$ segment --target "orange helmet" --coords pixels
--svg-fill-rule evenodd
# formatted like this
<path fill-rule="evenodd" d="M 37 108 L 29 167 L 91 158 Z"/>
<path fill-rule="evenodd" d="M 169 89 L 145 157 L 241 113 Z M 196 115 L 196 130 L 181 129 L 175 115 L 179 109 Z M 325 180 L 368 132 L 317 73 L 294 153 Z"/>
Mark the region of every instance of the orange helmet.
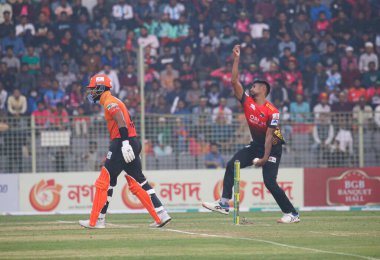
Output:
<path fill-rule="evenodd" d="M 111 80 L 107 75 L 103 74 L 97 74 L 92 77 L 91 77 L 89 85 L 88 84 L 87 88 L 94 88 L 98 86 L 104 86 L 110 88 L 112 88 L 112 85 Z"/>
<path fill-rule="evenodd" d="M 92 103 L 96 103 L 100 98 L 100 97 L 104 92 L 108 87 L 108 89 L 112 88 L 112 84 L 110 79 L 107 75 L 103 74 L 97 74 L 92 77 L 91 77 L 89 85 L 87 86 L 88 92 L 87 99 Z"/>

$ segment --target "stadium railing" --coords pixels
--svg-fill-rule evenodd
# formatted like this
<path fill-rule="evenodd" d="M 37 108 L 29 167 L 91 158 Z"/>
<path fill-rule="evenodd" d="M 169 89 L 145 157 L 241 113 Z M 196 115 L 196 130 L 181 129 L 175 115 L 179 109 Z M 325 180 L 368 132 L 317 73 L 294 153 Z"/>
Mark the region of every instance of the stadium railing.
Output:
<path fill-rule="evenodd" d="M 98 171 L 105 159 L 109 143 L 109 135 L 103 118 L 92 116 L 68 117 L 64 118 L 58 117 L 43 118 L 39 117 L 9 117 L 0 117 L 0 173 L 24 172 L 29 173 L 49 172 Z M 281 167 L 357 167 L 378 166 L 380 162 L 380 127 L 375 123 L 374 114 L 333 113 L 315 114 L 282 114 L 280 127 L 286 142 L 283 148 Z M 201 169 L 206 168 L 204 158 L 209 151 L 210 143 L 216 143 L 223 158 L 228 161 L 234 153 L 249 143 L 251 139 L 248 127 L 243 114 L 232 115 L 232 120 L 205 114 L 176 115 L 146 114 L 145 119 L 145 125 L 141 126 L 139 118 L 134 119 L 138 134 L 143 128 L 145 132 L 144 153 L 144 168 L 149 170 L 182 169 Z M 318 143 L 315 138 L 316 132 L 322 141 Z M 329 139 L 329 143 L 323 143 L 324 139 Z"/>

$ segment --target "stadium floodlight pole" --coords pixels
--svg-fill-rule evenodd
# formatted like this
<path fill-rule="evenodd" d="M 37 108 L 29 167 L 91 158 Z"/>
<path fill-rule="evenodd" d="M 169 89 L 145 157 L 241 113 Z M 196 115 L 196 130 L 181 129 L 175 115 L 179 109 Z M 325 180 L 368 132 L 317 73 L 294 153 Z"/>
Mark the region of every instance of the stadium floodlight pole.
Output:
<path fill-rule="evenodd" d="M 33 114 L 31 117 L 31 153 L 32 169 L 32 173 L 36 173 L 36 132 L 35 117 Z"/>
<path fill-rule="evenodd" d="M 142 45 L 139 45 L 138 54 L 138 77 L 140 88 L 140 101 L 141 99 L 140 108 L 140 132 L 142 148 L 141 157 L 142 169 L 144 170 L 146 169 L 146 165 L 145 144 L 145 99 L 144 90 L 145 86 L 144 75 L 145 75 L 144 68 L 144 49 Z"/>

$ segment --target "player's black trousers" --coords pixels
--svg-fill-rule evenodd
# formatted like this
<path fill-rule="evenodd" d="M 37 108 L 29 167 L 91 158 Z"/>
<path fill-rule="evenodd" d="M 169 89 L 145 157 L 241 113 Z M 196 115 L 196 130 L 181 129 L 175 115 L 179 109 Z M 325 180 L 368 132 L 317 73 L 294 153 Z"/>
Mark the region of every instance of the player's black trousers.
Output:
<path fill-rule="evenodd" d="M 276 162 L 267 161 L 265 165 L 262 167 L 262 171 L 264 183 L 266 187 L 271 193 L 279 206 L 284 213 L 295 213 L 297 212 L 283 190 L 279 186 L 277 183 L 277 178 L 279 165 L 281 160 L 282 150 L 282 144 L 277 145 L 273 146 L 271 151 L 270 156 L 276 158 Z M 232 199 L 232 191 L 234 183 L 234 164 L 235 160 L 239 160 L 241 168 L 244 168 L 253 165 L 253 158 L 262 158 L 264 154 L 264 147 L 259 146 L 253 142 L 249 144 L 242 149 L 237 152 L 228 163 L 225 171 L 223 189 L 222 197 L 228 199 Z"/>
<path fill-rule="evenodd" d="M 132 137 L 128 139 L 131 146 L 133 150 L 135 155 L 135 159 L 130 163 L 126 163 L 123 157 L 121 150 L 122 144 L 122 140 L 118 138 L 111 141 L 111 142 L 105 163 L 105 167 L 108 171 L 110 175 L 110 187 L 115 187 L 117 183 L 117 179 L 120 173 L 124 170 L 128 175 L 132 177 L 140 184 L 142 184 L 142 188 L 147 191 L 153 189 L 150 185 L 146 180 L 145 176 L 142 172 L 142 168 L 141 161 L 139 156 L 141 151 L 141 144 L 136 137 Z M 155 208 L 158 208 L 162 206 L 162 204 L 158 198 L 155 193 L 149 195 Z M 109 202 L 109 200 L 101 211 L 104 215 L 107 211 Z M 108 189 L 108 196 L 112 197 L 113 188 Z"/>

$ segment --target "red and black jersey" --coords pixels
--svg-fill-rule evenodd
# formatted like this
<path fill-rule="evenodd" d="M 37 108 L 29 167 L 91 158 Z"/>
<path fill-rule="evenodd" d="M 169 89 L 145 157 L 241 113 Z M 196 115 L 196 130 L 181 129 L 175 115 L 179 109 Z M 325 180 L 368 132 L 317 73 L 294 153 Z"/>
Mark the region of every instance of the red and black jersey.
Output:
<path fill-rule="evenodd" d="M 241 104 L 243 105 L 245 115 L 250 131 L 252 138 L 254 142 L 261 146 L 265 145 L 266 132 L 268 127 L 277 129 L 274 131 L 273 145 L 280 143 L 285 143 L 279 127 L 278 128 L 280 115 L 278 109 L 274 107 L 274 105 L 267 101 L 266 101 L 264 105 L 260 106 L 255 102 L 253 98 L 246 93 L 244 93 L 241 100 Z"/>

